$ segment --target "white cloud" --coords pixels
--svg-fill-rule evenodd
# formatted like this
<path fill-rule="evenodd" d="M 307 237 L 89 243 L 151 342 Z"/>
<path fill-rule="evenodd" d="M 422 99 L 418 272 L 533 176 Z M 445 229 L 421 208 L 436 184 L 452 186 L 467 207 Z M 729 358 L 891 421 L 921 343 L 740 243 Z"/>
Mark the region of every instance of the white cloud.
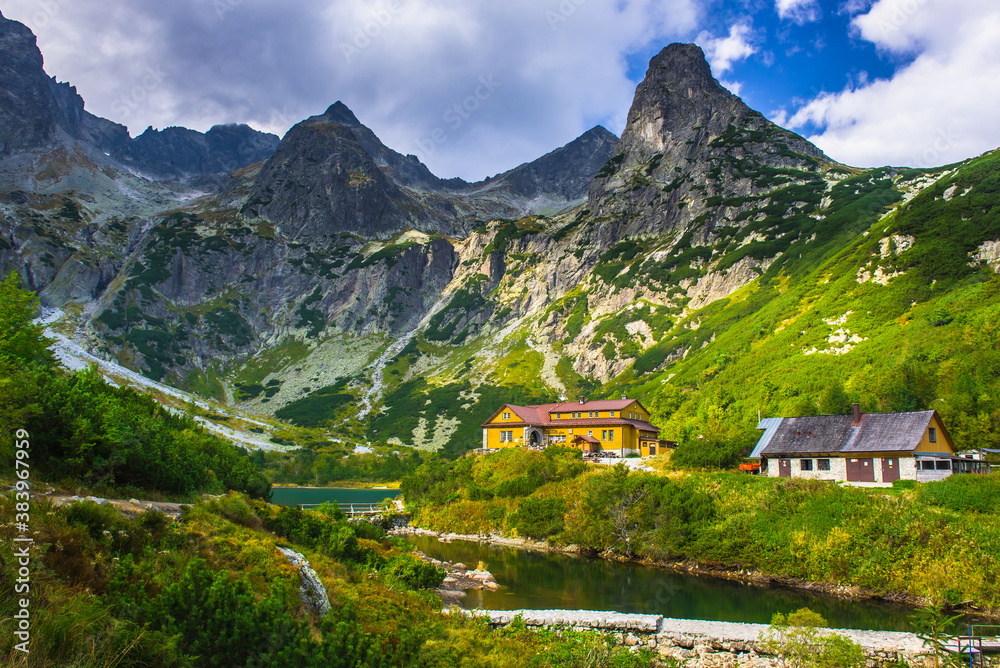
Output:
<path fill-rule="evenodd" d="M 703 48 L 712 68 L 713 73 L 717 76 L 731 69 L 734 62 L 745 59 L 757 52 L 757 48 L 750 42 L 753 32 L 749 24 L 743 23 L 736 23 L 730 27 L 728 37 L 712 37 L 708 32 L 703 32 L 698 36 L 697 41 Z"/>
<path fill-rule="evenodd" d="M 438 175 L 480 178 L 542 155 L 602 121 L 619 133 L 635 90 L 627 75 L 626 54 L 690 37 L 697 31 L 701 3 L 696 0 L 622 0 L 612 3 L 575 0 L 507 0 L 500 2 L 457 3 L 452 0 L 243 0 L 110 0 L 101 3 L 53 1 L 50 13 L 39 15 L 37 0 L 7 0 L 4 15 L 26 23 L 36 31 L 49 73 L 76 85 L 91 112 L 127 124 L 134 135 L 148 126 L 186 125 L 203 131 L 215 123 L 242 122 L 281 133 L 290 125 L 341 99 L 391 147 L 404 153 L 417 153 Z M 498 83 L 485 95 L 480 78 Z M 444 133 L 444 141 L 427 143 L 437 129 Z"/>
<path fill-rule="evenodd" d="M 775 8 L 780 18 L 784 20 L 791 20 L 797 23 L 802 24 L 820 19 L 820 11 L 817 0 L 775 0 Z"/>
<path fill-rule="evenodd" d="M 1000 146 L 1000 126 L 996 122 L 996 110 L 1000 108 L 1000 9 L 993 0 L 878 0 L 868 13 L 855 18 L 855 25 L 861 36 L 887 51 L 912 54 L 914 60 L 899 68 L 891 79 L 879 79 L 846 88 L 842 92 L 820 95 L 797 110 L 788 122 L 796 129 L 812 124 L 821 130 L 810 138 L 834 159 L 859 166 L 894 165 L 935 166 L 971 157 Z"/>

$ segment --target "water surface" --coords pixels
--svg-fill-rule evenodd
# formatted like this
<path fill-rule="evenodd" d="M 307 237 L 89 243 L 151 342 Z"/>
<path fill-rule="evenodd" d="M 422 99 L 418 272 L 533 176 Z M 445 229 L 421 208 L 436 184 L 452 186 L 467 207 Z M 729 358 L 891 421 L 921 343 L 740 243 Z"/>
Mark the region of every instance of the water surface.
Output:
<path fill-rule="evenodd" d="M 528 551 L 467 541 L 441 542 L 434 537 L 421 536 L 411 538 L 417 549 L 439 560 L 464 563 L 471 569 L 483 560 L 502 588 L 496 592 L 471 590 L 461 602 L 462 607 L 503 610 L 522 609 L 565 609 L 600 610 L 661 615 L 675 618 L 768 624 L 775 612 L 787 613 L 806 607 L 824 616 L 830 627 L 898 631 L 913 631 L 909 618 L 913 611 L 910 607 L 865 600 L 858 601 L 808 593 L 800 590 L 744 584 L 723 579 L 682 574 L 643 565 Z"/>
<path fill-rule="evenodd" d="M 400 490 L 395 489 L 314 487 L 273 487 L 271 503 L 288 506 L 295 506 L 299 504 L 320 504 L 325 502 L 336 503 L 357 503 L 364 504 L 380 502 L 387 498 L 394 498 L 400 494 Z"/>

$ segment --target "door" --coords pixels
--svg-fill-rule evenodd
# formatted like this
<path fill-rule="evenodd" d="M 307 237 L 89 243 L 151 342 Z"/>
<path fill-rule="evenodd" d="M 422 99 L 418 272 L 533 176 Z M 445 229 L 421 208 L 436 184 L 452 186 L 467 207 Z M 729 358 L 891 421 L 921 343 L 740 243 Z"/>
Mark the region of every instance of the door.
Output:
<path fill-rule="evenodd" d="M 885 483 L 890 483 L 900 479 L 899 460 L 898 458 L 882 458 L 882 481 Z"/>
<path fill-rule="evenodd" d="M 873 458 L 848 458 L 847 463 L 847 480 L 853 482 L 875 482 L 874 472 Z"/>
<path fill-rule="evenodd" d="M 789 459 L 779 459 L 779 477 L 791 477 L 791 465 Z"/>
<path fill-rule="evenodd" d="M 655 456 L 656 454 L 656 446 L 654 445 L 650 445 L 648 451 L 649 449 L 649 455 L 651 456 Z"/>

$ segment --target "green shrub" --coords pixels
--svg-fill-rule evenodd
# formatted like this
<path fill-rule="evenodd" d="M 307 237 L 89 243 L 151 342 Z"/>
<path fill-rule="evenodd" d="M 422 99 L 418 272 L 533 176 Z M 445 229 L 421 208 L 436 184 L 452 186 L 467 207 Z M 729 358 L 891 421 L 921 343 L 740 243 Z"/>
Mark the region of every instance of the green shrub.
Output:
<path fill-rule="evenodd" d="M 517 511 L 511 518 L 511 524 L 521 535 L 540 540 L 563 531 L 564 525 L 564 515 L 567 509 L 565 502 L 558 498 L 542 498 L 528 497 L 522 501 Z"/>
<path fill-rule="evenodd" d="M 988 476 L 974 475 L 953 475 L 941 481 L 932 482 L 921 485 L 918 492 L 919 498 L 927 504 L 939 506 L 960 512 L 996 513 L 1000 496 L 1000 473 L 994 473 Z"/>

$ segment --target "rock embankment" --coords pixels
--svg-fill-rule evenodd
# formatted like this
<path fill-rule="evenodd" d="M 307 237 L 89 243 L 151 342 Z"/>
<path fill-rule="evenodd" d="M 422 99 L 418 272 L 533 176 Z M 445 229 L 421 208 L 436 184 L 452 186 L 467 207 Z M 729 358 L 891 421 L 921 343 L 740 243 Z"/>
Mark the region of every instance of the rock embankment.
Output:
<path fill-rule="evenodd" d="M 465 596 L 468 590 L 483 589 L 495 591 L 500 588 L 494 577 L 487 569 L 476 569 L 470 570 L 464 563 L 440 561 L 429 556 L 419 551 L 413 553 L 421 559 L 445 570 L 446 574 L 441 586 L 435 591 L 446 605 L 456 603 Z"/>
<path fill-rule="evenodd" d="M 505 626 L 519 615 L 528 627 L 549 628 L 556 627 L 609 632 L 616 635 L 620 644 L 653 649 L 665 657 L 677 659 L 694 668 L 769 668 L 780 665 L 780 659 L 767 655 L 760 640 L 761 634 L 768 629 L 767 625 L 665 618 L 655 615 L 626 614 L 613 612 L 568 610 L 519 610 L 499 611 L 475 610 L 467 614 L 486 616 L 494 627 Z M 851 629 L 825 629 L 830 633 L 836 633 L 850 638 L 864 649 L 870 666 L 879 666 L 904 661 L 912 666 L 925 665 L 927 659 L 921 638 L 908 633 L 855 630 Z"/>

